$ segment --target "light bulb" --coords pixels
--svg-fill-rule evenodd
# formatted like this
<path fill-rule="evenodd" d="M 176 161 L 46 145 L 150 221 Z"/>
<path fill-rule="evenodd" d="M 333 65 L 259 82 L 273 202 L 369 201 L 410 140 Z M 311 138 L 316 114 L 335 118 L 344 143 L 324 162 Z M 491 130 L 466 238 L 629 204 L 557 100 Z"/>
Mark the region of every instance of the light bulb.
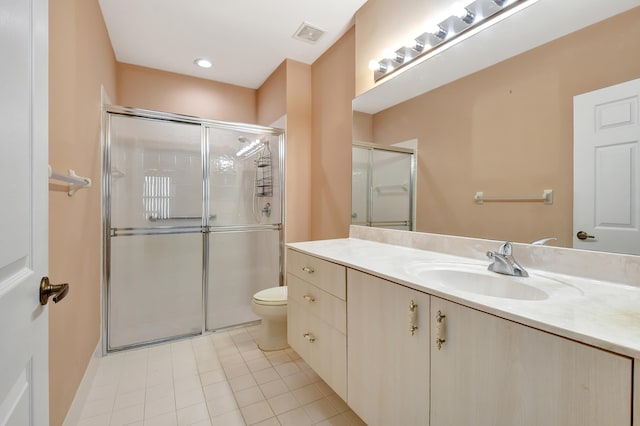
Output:
<path fill-rule="evenodd" d="M 439 25 L 433 22 L 428 22 L 425 26 L 425 31 L 441 39 L 445 39 L 447 35 L 447 31 L 446 31 Z"/>
<path fill-rule="evenodd" d="M 461 19 L 465 17 L 467 14 L 467 10 L 461 3 L 457 2 L 451 6 L 451 11 L 452 15 L 456 16 Z"/>
<path fill-rule="evenodd" d="M 371 60 L 368 66 L 371 71 L 380 71 L 381 67 L 379 62 L 375 60 Z"/>
<path fill-rule="evenodd" d="M 426 51 L 424 50 L 428 50 L 432 47 L 430 44 L 425 42 L 420 39 L 417 39 L 411 38 L 404 41 L 404 45 L 406 48 L 415 50 L 419 52 Z"/>
<path fill-rule="evenodd" d="M 383 57 L 386 59 L 395 60 L 397 56 L 395 51 L 393 49 L 389 48 L 385 48 L 383 51 Z"/>
<path fill-rule="evenodd" d="M 414 38 L 410 38 L 405 40 L 403 44 L 406 48 L 411 49 L 418 51 L 422 51 L 424 48 L 424 44 L 418 40 Z"/>
<path fill-rule="evenodd" d="M 452 5 L 451 10 L 452 15 L 456 16 L 464 22 L 468 24 L 474 23 L 475 15 L 459 2 L 457 2 Z"/>
<path fill-rule="evenodd" d="M 417 50 L 418 43 L 416 39 L 410 38 L 409 38 L 404 41 L 404 46 L 411 49 L 415 49 Z"/>
<path fill-rule="evenodd" d="M 384 58 L 398 63 L 402 63 L 404 60 L 405 56 L 403 52 L 394 51 L 394 50 L 390 48 L 387 48 L 383 50 L 383 56 Z"/>

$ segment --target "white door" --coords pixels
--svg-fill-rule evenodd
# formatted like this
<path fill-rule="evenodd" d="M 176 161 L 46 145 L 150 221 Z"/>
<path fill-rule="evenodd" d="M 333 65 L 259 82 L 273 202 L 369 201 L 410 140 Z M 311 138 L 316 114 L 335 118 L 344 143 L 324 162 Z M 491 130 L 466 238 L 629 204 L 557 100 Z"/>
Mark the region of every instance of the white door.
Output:
<path fill-rule="evenodd" d="M 573 248 L 635 254 L 640 254 L 640 113 L 639 109 L 640 91 L 640 78 L 574 97 L 574 222 Z"/>
<path fill-rule="evenodd" d="M 47 176 L 47 134 L 48 130 L 47 81 L 47 65 L 48 13 L 46 0 L 1 0 L 0 5 L 0 150 L 0 425 L 29 425 L 44 426 L 49 424 L 48 395 L 48 311 L 39 302 L 39 284 L 47 268 L 47 211 L 48 199 Z"/>

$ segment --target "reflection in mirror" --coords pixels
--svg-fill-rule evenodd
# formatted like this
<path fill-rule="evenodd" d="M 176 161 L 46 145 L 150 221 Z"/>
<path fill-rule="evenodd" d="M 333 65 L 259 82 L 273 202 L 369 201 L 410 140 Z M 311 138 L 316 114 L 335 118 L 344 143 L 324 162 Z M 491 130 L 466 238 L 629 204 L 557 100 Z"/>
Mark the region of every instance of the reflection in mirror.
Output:
<path fill-rule="evenodd" d="M 352 223 L 358 225 L 404 230 L 414 230 L 414 207 L 415 158 L 414 149 L 397 146 L 391 147 L 365 143 L 354 142 L 352 149 Z M 407 145 L 415 145 L 415 142 L 408 142 Z"/>
<path fill-rule="evenodd" d="M 574 164 L 574 96 L 637 78 L 640 74 L 640 61 L 634 52 L 640 51 L 640 6 L 565 36 L 445 85 L 374 113 L 354 111 L 354 138 L 386 146 L 410 139 L 418 140 L 416 212 L 415 231 L 524 242 L 553 238 L 547 244 L 573 248 L 577 238 L 573 230 Z M 553 189 L 553 204 L 520 200 L 479 204 L 473 200 L 477 191 L 499 196 L 541 194 L 546 189 Z M 383 84 L 364 94 L 367 99 L 375 100 L 376 92 Z M 633 154 L 637 159 L 639 135 L 635 135 Z M 366 106 L 356 99 L 353 104 L 365 112 Z M 633 212 L 631 220 L 638 227 L 638 212 Z M 637 123 L 639 111 L 637 107 L 632 113 Z M 640 185 L 636 174 L 635 188 Z M 403 79 L 406 73 L 393 78 Z M 640 246 L 637 236 L 635 246 Z"/>

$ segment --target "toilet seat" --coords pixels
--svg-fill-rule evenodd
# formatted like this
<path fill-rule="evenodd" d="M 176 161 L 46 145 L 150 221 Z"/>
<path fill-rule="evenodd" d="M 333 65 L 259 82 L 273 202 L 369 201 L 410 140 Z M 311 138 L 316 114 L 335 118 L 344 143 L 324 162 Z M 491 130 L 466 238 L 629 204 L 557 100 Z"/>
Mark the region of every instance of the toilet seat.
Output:
<path fill-rule="evenodd" d="M 279 286 L 262 290 L 253 295 L 253 299 L 254 303 L 262 305 L 275 306 L 281 306 L 287 304 L 287 286 Z"/>

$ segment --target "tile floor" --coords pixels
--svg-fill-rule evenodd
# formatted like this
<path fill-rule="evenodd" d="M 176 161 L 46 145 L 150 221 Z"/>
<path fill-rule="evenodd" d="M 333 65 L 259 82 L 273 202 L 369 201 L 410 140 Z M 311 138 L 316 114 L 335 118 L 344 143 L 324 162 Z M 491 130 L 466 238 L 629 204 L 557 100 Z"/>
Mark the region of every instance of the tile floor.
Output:
<path fill-rule="evenodd" d="M 269 352 L 260 351 L 255 342 L 259 326 L 255 325 L 147 348 L 118 353 L 101 358 L 97 372 L 77 426 L 156 426 L 211 425 L 215 426 L 258 425 L 290 425 L 295 426 L 318 425 L 365 425 L 330 388 L 309 367 L 292 349 Z"/>

